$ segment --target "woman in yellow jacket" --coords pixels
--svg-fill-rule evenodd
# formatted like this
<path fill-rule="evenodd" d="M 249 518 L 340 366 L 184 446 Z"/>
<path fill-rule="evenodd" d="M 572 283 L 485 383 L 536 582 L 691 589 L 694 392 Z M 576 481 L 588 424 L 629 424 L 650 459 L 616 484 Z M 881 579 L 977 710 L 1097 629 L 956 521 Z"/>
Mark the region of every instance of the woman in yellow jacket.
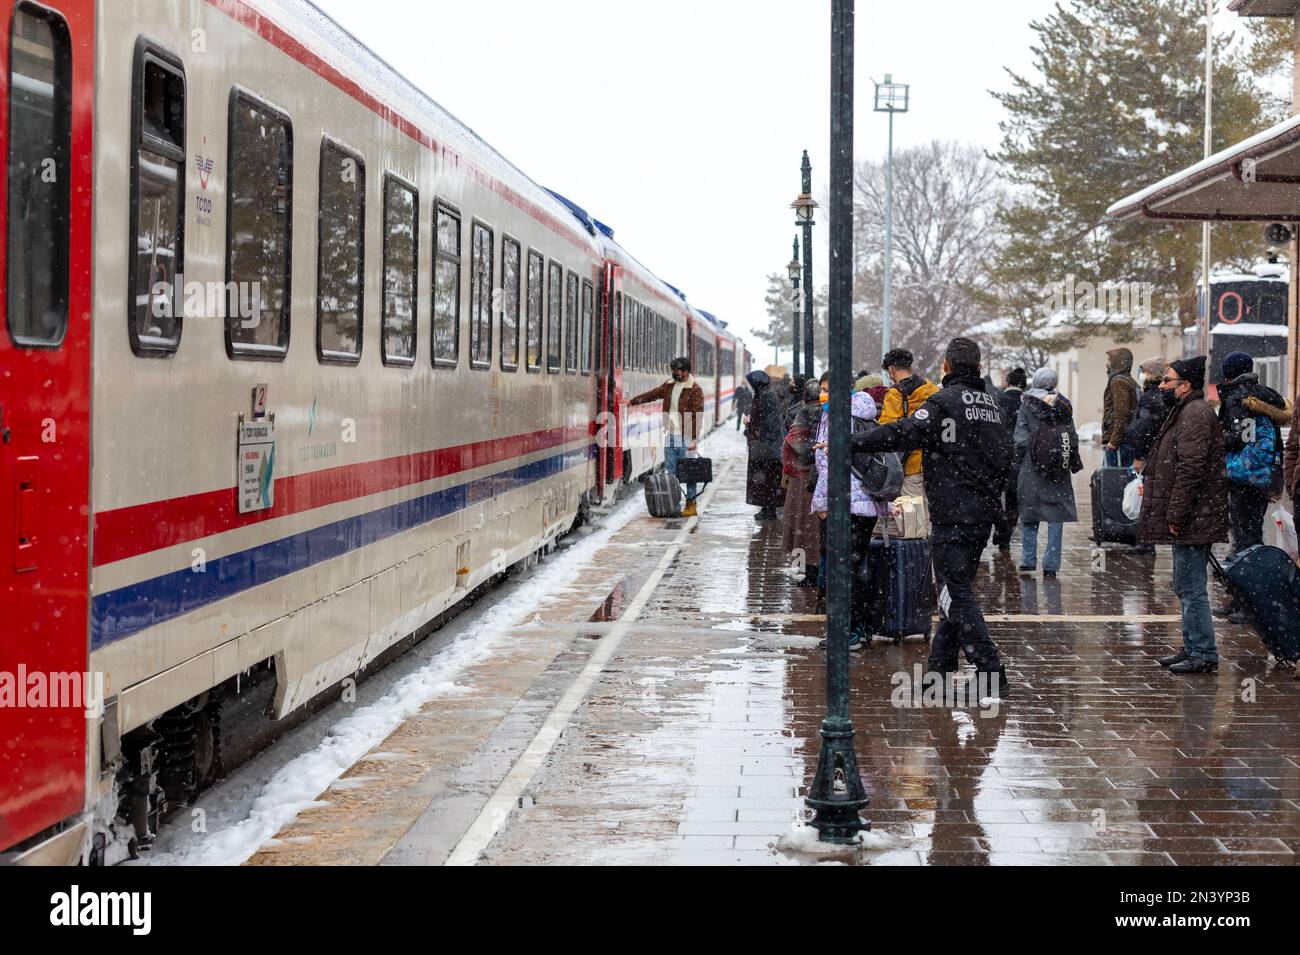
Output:
<path fill-rule="evenodd" d="M 901 348 L 890 350 L 882 359 L 882 368 L 893 383 L 885 393 L 879 418 L 879 422 L 883 425 L 911 416 L 928 398 L 939 390 L 936 384 L 912 372 L 914 358 L 910 351 Z M 909 454 L 904 463 L 905 475 L 902 492 L 903 496 L 922 496 L 924 492 L 922 476 L 922 457 L 919 449 Z"/>

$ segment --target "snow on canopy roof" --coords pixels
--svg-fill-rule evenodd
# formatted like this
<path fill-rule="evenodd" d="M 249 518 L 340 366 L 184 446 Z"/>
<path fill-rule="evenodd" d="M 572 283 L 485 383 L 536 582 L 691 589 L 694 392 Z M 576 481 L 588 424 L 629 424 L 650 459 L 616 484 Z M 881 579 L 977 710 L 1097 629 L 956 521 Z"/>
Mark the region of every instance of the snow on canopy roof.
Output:
<path fill-rule="evenodd" d="M 1231 0 L 1228 6 L 1229 12 L 1237 12 L 1240 16 L 1269 17 L 1294 16 L 1300 9 L 1300 0 Z"/>
<path fill-rule="evenodd" d="M 1275 337 L 1288 337 L 1288 326 L 1284 324 L 1250 323 L 1238 323 L 1232 324 L 1220 322 L 1210 330 L 1210 335 L 1215 336 Z"/>
<path fill-rule="evenodd" d="M 1243 272 L 1227 269 L 1211 272 L 1211 283 L 1270 281 L 1289 283 L 1289 267 L 1286 263 L 1278 262 L 1259 262 L 1252 266 L 1250 272 Z"/>
<path fill-rule="evenodd" d="M 1157 205 L 1170 206 L 1175 200 L 1197 199 L 1205 193 L 1197 210 L 1174 210 L 1168 218 L 1195 219 L 1235 218 L 1240 219 L 1292 219 L 1296 216 L 1283 212 L 1291 207 L 1291 185 L 1270 177 L 1271 167 L 1262 169 L 1257 183 L 1248 187 L 1236 172 L 1244 159 L 1252 159 L 1260 164 L 1287 161 L 1300 139 L 1300 115 L 1296 115 L 1230 146 L 1117 201 L 1105 211 L 1108 219 L 1126 219 L 1141 215 L 1160 220 L 1162 210 Z M 1231 206 L 1225 214 L 1220 207 L 1224 202 Z"/>

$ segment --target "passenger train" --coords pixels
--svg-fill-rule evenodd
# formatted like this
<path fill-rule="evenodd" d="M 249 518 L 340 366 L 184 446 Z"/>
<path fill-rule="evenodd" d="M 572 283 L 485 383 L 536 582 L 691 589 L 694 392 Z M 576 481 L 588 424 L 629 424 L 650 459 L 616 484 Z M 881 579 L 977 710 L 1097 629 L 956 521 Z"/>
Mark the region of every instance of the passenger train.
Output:
<path fill-rule="evenodd" d="M 638 262 L 582 207 L 539 186 L 305 0 L 0 0 L 8 30 L 0 105 L 6 167 L 1 188 L 6 328 L 0 335 L 0 579 L 6 625 L 0 633 L 0 860 L 110 862 L 125 829 L 133 851 L 149 844 L 167 805 L 185 801 L 220 769 L 222 702 L 265 686 L 269 718 L 283 719 L 414 634 L 510 565 L 534 560 L 587 515 L 662 464 L 657 405 L 627 407 L 626 399 L 665 380 L 670 358 L 688 351 L 706 399 L 706 427 L 726 418 L 751 359 L 741 340 Z M 584 117 L 554 103 L 557 124 L 581 130 Z"/>

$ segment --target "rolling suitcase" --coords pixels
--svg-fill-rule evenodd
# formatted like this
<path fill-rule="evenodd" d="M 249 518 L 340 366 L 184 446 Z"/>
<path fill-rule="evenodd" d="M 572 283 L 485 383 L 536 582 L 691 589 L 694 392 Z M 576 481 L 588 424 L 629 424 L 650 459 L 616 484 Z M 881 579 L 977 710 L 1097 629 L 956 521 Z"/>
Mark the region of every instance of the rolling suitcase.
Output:
<path fill-rule="evenodd" d="M 1254 627 L 1265 646 L 1281 666 L 1294 667 L 1300 658 L 1300 574 L 1295 563 L 1286 552 L 1276 547 L 1261 544 L 1249 547 L 1220 564 L 1211 551 L 1210 561 L 1214 574 L 1247 611 Z"/>
<path fill-rule="evenodd" d="M 871 622 L 872 632 L 900 642 L 905 636 L 920 635 L 929 638 L 936 601 L 932 572 L 929 541 L 924 539 L 874 538 L 870 541 L 867 563 L 869 571 L 870 602 L 868 618 Z"/>
<path fill-rule="evenodd" d="M 1113 467 L 1103 467 L 1095 471 L 1091 480 L 1091 494 L 1093 525 L 1092 539 L 1099 544 L 1108 542 L 1137 544 L 1137 521 L 1128 518 L 1123 511 L 1123 497 L 1125 488 L 1132 479 L 1132 473 L 1129 468 Z"/>
<path fill-rule="evenodd" d="M 680 517 L 683 503 L 683 494 L 681 485 L 676 476 L 666 471 L 661 470 L 648 476 L 645 482 L 645 499 L 650 516 L 658 518 Z"/>

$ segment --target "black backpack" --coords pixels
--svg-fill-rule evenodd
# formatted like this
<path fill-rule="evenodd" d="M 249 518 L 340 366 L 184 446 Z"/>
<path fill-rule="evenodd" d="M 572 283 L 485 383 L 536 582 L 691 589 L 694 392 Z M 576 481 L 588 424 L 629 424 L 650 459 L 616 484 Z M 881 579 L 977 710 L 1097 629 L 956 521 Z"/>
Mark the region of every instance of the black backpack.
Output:
<path fill-rule="evenodd" d="M 1054 418 L 1041 421 L 1030 450 L 1032 464 L 1035 470 L 1049 478 L 1059 478 L 1067 476 L 1078 469 L 1073 466 L 1079 457 L 1078 440 L 1069 419 Z"/>

